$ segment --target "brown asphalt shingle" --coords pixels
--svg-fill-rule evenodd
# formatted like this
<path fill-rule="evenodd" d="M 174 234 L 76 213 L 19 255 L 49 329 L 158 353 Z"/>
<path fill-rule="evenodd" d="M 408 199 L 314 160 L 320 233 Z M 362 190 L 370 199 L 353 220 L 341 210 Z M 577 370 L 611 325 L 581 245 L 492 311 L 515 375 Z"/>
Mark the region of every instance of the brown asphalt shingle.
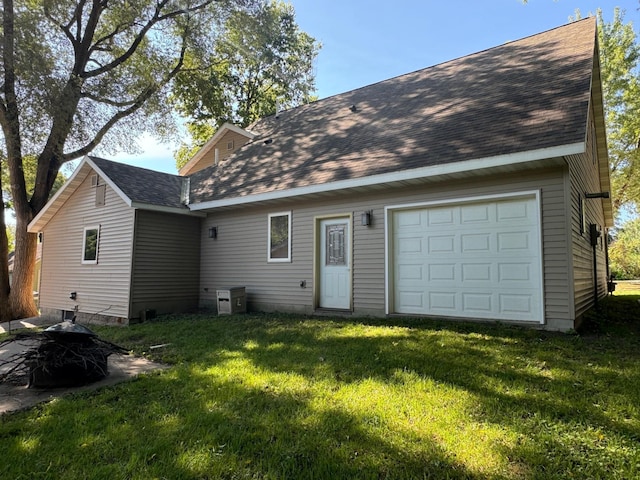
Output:
<path fill-rule="evenodd" d="M 182 183 L 187 179 L 178 176 L 137 167 L 92 156 L 91 160 L 119 187 L 122 192 L 134 202 L 149 205 L 181 208 L 188 212 L 188 207 L 181 203 Z"/>
<path fill-rule="evenodd" d="M 586 129 L 595 46 L 596 22 L 593 17 L 471 55 L 334 96 L 262 119 L 248 129 L 258 136 L 221 165 L 203 170 L 191 176 L 191 203 L 258 194 L 437 165 L 572 144 L 584 141 Z"/>

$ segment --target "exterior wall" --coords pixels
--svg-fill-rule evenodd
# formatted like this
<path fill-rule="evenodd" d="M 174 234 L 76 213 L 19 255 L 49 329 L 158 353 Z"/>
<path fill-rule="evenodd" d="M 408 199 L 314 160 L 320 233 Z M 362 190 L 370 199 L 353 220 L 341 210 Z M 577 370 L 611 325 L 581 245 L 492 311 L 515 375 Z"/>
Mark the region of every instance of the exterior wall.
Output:
<path fill-rule="evenodd" d="M 595 288 L 597 280 L 597 296 L 601 297 L 607 294 L 607 283 L 606 256 L 604 242 L 605 230 L 604 225 L 605 221 L 601 199 L 584 199 L 584 196 L 585 192 L 600 192 L 601 188 L 599 173 L 593 114 L 589 120 L 586 153 L 581 155 L 568 156 L 567 161 L 569 165 L 569 191 L 571 202 L 571 228 L 573 285 L 575 300 L 575 317 L 578 323 L 584 312 L 595 305 Z M 597 277 L 594 277 L 594 251 L 590 243 L 589 224 L 596 224 L 601 227 L 602 233 L 595 250 L 597 265 Z M 581 232 L 582 216 L 580 210 L 580 199 L 584 200 L 585 231 Z"/>
<path fill-rule="evenodd" d="M 40 294 L 40 307 L 44 313 L 57 316 L 63 310 L 72 311 L 77 305 L 80 319 L 90 321 L 102 315 L 117 323 L 125 323 L 128 316 L 132 242 L 134 213 L 114 191 L 107 187 L 104 206 L 95 207 L 95 187 L 91 186 L 90 175 L 83 182 L 46 226 L 43 232 L 43 246 Z M 82 264 L 84 227 L 100 225 L 97 264 Z M 75 301 L 70 298 L 70 292 L 77 292 Z"/>
<path fill-rule="evenodd" d="M 475 178 L 471 180 L 455 180 L 395 189 L 386 189 L 377 194 L 367 193 L 330 193 L 320 199 L 283 201 L 271 206 L 248 206 L 210 214 L 202 226 L 201 306 L 215 306 L 217 288 L 245 285 L 249 309 L 271 311 L 275 310 L 308 313 L 314 312 L 314 244 L 316 219 L 323 216 L 343 214 L 353 216 L 352 244 L 353 248 L 353 313 L 357 315 L 385 316 L 385 241 L 384 208 L 388 206 L 541 189 L 543 250 L 544 254 L 543 264 L 546 329 L 565 330 L 573 327 L 573 307 L 569 301 L 569 238 L 567 234 L 565 208 L 565 172 L 561 167 L 542 171 L 520 172 L 516 174 Z M 267 214 L 292 211 L 292 263 L 267 263 Z M 372 226 L 361 226 L 361 212 L 372 210 Z M 206 233 L 210 226 L 218 226 L 218 239 L 208 239 Z M 299 286 L 303 280 L 306 287 Z"/>
<path fill-rule="evenodd" d="M 228 131 L 221 137 L 214 147 L 209 150 L 198 162 L 189 173 L 191 174 L 215 164 L 215 149 L 219 149 L 219 162 L 222 162 L 226 160 L 239 148 L 250 140 L 245 136 L 232 131 Z M 229 142 L 233 142 L 233 148 L 229 150 L 227 147 Z"/>
<path fill-rule="evenodd" d="M 188 311 L 197 309 L 199 297 L 200 243 L 200 218 L 159 212 L 137 211 L 133 263 L 133 272 L 131 290 L 131 318 L 144 317 L 147 310 L 155 310 L 156 314 Z"/>

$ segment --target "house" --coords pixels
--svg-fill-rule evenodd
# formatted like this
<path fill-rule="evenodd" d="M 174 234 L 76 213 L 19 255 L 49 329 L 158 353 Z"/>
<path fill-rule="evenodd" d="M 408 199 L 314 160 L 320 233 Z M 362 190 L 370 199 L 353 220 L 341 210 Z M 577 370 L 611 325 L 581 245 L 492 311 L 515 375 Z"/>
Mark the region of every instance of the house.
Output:
<path fill-rule="evenodd" d="M 41 303 L 43 311 L 56 314 L 77 306 L 81 315 L 115 316 L 124 322 L 144 316 L 145 311 L 176 311 L 195 306 L 216 308 L 218 289 L 244 285 L 249 309 L 306 313 L 328 312 L 378 316 L 407 315 L 508 322 L 552 330 L 576 329 L 584 313 L 607 291 L 606 230 L 613 222 L 595 19 L 590 18 L 467 56 L 288 110 L 259 120 L 245 130 L 226 124 L 176 176 L 138 169 L 91 157 L 85 159 L 67 184 L 29 225 L 30 231 L 44 233 Z M 94 198 L 104 184 L 105 201 Z"/>
<path fill-rule="evenodd" d="M 72 316 L 77 308 L 78 317 L 86 322 L 103 321 L 114 323 L 128 323 L 130 319 L 140 319 L 158 312 L 183 311 L 197 308 L 199 297 L 200 243 L 201 213 L 191 212 L 184 202 L 189 179 L 87 156 L 29 226 L 43 232 L 40 307 L 42 314 L 63 318 Z"/>

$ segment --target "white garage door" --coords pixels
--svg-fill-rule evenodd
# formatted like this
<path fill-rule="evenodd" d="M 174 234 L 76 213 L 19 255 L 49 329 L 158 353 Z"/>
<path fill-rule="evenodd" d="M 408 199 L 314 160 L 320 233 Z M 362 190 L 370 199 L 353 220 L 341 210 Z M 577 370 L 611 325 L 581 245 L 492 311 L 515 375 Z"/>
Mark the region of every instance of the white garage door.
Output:
<path fill-rule="evenodd" d="M 543 322 L 542 272 L 539 211 L 537 196 L 531 196 L 469 203 L 451 204 L 392 211 L 393 240 L 393 311 L 401 313 L 539 322 Z"/>

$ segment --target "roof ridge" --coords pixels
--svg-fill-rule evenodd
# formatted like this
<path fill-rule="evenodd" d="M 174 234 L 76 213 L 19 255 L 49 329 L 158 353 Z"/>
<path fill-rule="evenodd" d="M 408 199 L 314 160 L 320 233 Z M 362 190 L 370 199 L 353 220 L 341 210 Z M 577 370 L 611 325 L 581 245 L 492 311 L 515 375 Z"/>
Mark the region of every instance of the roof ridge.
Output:
<path fill-rule="evenodd" d="M 87 155 L 93 161 L 97 160 L 100 162 L 105 162 L 121 167 L 145 171 L 150 173 L 157 174 L 165 175 L 178 178 L 183 178 L 181 175 L 175 174 L 159 171 L 144 167 L 137 166 L 118 161 L 112 160 L 107 159 L 102 157 L 98 157 L 93 155 Z"/>
<path fill-rule="evenodd" d="M 570 27 L 582 22 L 592 21 L 596 21 L 596 17 L 590 16 L 585 18 L 554 27 L 546 30 L 513 40 L 507 41 L 501 44 L 490 47 L 431 65 L 390 77 L 346 91 L 337 93 L 308 103 L 302 104 L 280 112 L 280 114 L 297 110 L 312 105 L 316 105 L 343 95 L 345 96 L 379 84 L 396 80 L 402 77 L 412 75 L 427 70 L 439 67 L 491 51 L 509 45 L 525 41 L 537 36 L 545 35 L 552 31 Z M 265 120 L 274 117 L 275 113 L 271 115 L 259 118 L 250 125 L 250 128 Z"/>

